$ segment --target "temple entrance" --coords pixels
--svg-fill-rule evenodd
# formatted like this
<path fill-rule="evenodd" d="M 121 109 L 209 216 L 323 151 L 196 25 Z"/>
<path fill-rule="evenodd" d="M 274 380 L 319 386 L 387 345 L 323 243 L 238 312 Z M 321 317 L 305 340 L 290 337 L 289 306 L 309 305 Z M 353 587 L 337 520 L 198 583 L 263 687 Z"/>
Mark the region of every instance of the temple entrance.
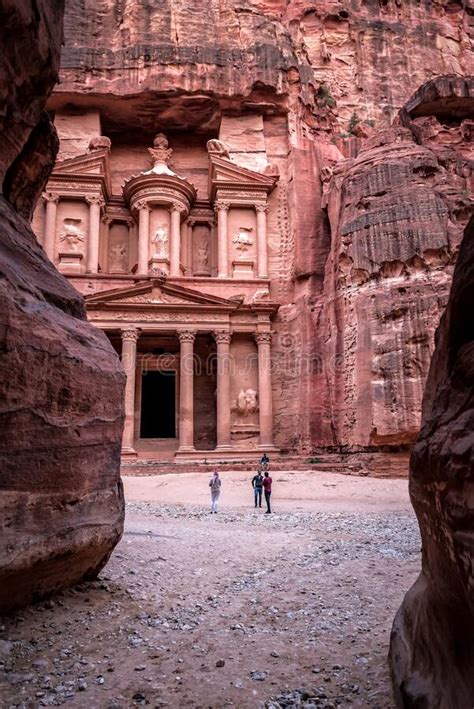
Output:
<path fill-rule="evenodd" d="M 142 374 L 142 385 L 140 431 L 140 438 L 155 439 L 176 438 L 176 373 L 172 371 L 149 371 Z"/>

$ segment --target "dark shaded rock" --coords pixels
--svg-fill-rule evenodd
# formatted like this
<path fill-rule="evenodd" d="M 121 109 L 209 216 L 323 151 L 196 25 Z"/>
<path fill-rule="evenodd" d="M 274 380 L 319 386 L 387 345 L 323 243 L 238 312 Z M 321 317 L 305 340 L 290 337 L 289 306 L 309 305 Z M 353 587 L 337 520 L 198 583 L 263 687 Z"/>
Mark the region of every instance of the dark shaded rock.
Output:
<path fill-rule="evenodd" d="M 5 193 L 0 198 L 0 611 L 6 611 L 34 599 L 40 598 L 79 580 L 95 576 L 105 564 L 123 529 L 123 493 L 119 472 L 124 376 L 116 355 L 104 334 L 87 323 L 82 298 L 54 268 L 37 242 L 24 217 L 28 218 L 51 168 L 57 148 L 57 137 L 42 109 L 56 79 L 61 38 L 62 3 L 49 0 L 10 2 L 6 0 L 0 3 L 0 41 L 3 49 L 0 59 L 0 175 Z"/>
<path fill-rule="evenodd" d="M 420 525 L 423 547 L 422 573 L 406 596 L 393 624 L 389 657 L 396 701 L 399 707 L 435 707 L 443 709 L 471 709 L 474 703 L 474 506 L 473 498 L 474 468 L 474 217 L 467 227 L 460 250 L 447 309 L 437 333 L 435 351 L 430 369 L 424 401 L 423 427 L 411 457 L 410 494 Z"/>

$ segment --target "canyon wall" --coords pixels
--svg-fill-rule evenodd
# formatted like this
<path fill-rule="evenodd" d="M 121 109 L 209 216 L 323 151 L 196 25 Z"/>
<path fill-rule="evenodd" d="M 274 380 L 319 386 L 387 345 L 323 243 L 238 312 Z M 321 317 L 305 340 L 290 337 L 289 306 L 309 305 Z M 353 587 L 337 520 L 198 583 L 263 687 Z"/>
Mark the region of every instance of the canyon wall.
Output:
<path fill-rule="evenodd" d="M 0 611 L 6 611 L 97 573 L 105 563 L 122 532 L 124 505 L 119 469 L 124 378 L 117 357 L 104 335 L 87 323 L 82 297 L 55 269 L 36 240 L 28 221 L 52 167 L 58 148 L 57 134 L 43 108 L 57 77 L 62 36 L 63 3 L 46 0 L 10 2 L 0 2 L 0 74 L 2 78 L 0 122 L 0 277 Z"/>
<path fill-rule="evenodd" d="M 234 161 L 258 171 L 271 164 L 279 169 L 279 183 L 271 197 L 268 221 L 270 266 L 277 274 L 270 296 L 280 304 L 273 341 L 275 440 L 280 449 L 303 453 L 318 449 L 358 450 L 399 449 L 411 444 L 419 428 L 422 390 L 433 346 L 433 335 L 446 300 L 460 236 L 469 210 L 469 126 L 464 115 L 452 122 L 428 102 L 419 112 L 407 108 L 402 121 L 397 114 L 421 84 L 441 74 L 460 77 L 473 71 L 474 5 L 473 1 L 326 0 L 322 2 L 268 0 L 209 2 L 130 2 L 85 0 L 82 4 L 67 2 L 61 81 L 49 103 L 61 136 L 61 157 L 84 153 L 91 137 L 101 132 L 111 138 L 113 150 L 151 139 L 158 130 L 166 131 L 177 154 L 180 134 L 221 138 Z M 458 157 L 443 163 L 442 151 L 457 153 L 464 167 L 456 168 Z"/>
<path fill-rule="evenodd" d="M 410 496 L 419 521 L 422 538 L 422 573 L 407 594 L 395 619 L 391 635 L 390 660 L 395 697 L 399 707 L 428 707 L 470 709 L 474 703 L 474 554 L 473 546 L 474 510 L 473 500 L 474 472 L 474 219 L 470 220 L 460 251 L 447 308 L 436 336 L 436 346 L 427 383 L 423 406 L 423 426 L 411 457 Z"/>

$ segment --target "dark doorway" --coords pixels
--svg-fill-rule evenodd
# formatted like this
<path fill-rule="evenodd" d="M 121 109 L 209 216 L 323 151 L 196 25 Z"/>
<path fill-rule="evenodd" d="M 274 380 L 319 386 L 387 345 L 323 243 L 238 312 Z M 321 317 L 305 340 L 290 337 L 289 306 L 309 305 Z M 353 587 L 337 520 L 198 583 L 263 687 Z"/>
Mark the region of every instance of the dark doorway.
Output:
<path fill-rule="evenodd" d="M 141 420 L 140 433 L 140 438 L 176 438 L 175 419 L 175 396 L 176 372 L 163 372 L 155 371 L 142 374 Z"/>

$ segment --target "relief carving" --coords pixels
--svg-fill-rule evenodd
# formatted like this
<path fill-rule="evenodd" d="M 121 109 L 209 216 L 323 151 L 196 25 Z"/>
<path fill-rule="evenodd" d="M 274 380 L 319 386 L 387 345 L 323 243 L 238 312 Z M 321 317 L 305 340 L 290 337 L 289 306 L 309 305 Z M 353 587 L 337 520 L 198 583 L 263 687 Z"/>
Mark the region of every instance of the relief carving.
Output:
<path fill-rule="evenodd" d="M 237 396 L 236 403 L 233 410 L 236 411 L 239 416 L 246 417 L 258 411 L 257 391 L 251 388 L 243 389 L 242 388 Z"/>
<path fill-rule="evenodd" d="M 157 228 L 154 236 L 151 243 L 155 244 L 155 251 L 154 256 L 160 258 L 166 257 L 166 245 L 168 241 L 168 230 L 166 224 L 160 223 Z"/>
<path fill-rule="evenodd" d="M 81 244 L 84 242 L 84 233 L 80 227 L 83 219 L 77 218 L 65 218 L 62 229 L 59 236 L 59 240 L 63 242 L 68 252 L 77 253 Z"/>
<path fill-rule="evenodd" d="M 238 250 L 245 252 L 253 245 L 254 241 L 251 234 L 253 228 L 244 227 L 240 227 L 235 235 L 232 240 Z"/>
<path fill-rule="evenodd" d="M 121 272 L 127 270 L 127 251 L 126 246 L 122 243 L 117 243 L 112 245 L 110 249 L 109 260 L 109 266 L 110 270 L 115 271 Z"/>

